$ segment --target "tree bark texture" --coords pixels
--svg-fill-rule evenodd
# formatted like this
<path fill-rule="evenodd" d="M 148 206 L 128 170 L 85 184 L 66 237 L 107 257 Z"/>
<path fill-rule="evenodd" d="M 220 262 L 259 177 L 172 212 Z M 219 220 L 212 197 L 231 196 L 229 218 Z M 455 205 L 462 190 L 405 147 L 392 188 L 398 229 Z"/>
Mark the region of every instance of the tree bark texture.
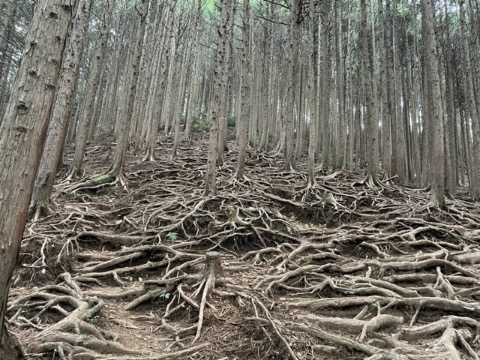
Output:
<path fill-rule="evenodd" d="M 100 82 L 103 63 L 105 57 L 110 26 L 113 11 L 114 0 L 105 0 L 102 15 L 100 30 L 95 46 L 90 73 L 88 81 L 88 88 L 83 109 L 77 129 L 77 134 L 74 158 L 72 168 L 72 174 L 75 178 L 80 175 L 83 163 L 88 136 L 92 122 L 92 118 L 94 114 L 94 107 L 96 96 Z"/>
<path fill-rule="evenodd" d="M 79 66 L 83 50 L 85 34 L 87 29 L 92 4 L 92 0 L 79 0 L 65 52 L 60 79 L 50 121 L 49 129 L 34 189 L 30 203 L 30 211 L 41 211 L 49 200 L 53 188 L 53 184 L 57 171 L 57 165 L 61 157 L 67 132 L 68 120 L 69 122 L 77 82 Z"/>
<path fill-rule="evenodd" d="M 422 22 L 424 38 L 425 54 L 425 60 L 427 71 L 427 81 L 432 103 L 430 117 L 425 120 L 430 124 L 431 134 L 431 174 L 431 182 L 432 186 L 431 197 L 431 202 L 432 206 L 445 207 L 444 166 L 444 125 L 443 112 L 438 60 L 437 44 L 434 26 L 435 22 L 434 15 L 434 9 L 432 0 L 422 0 Z"/>
<path fill-rule="evenodd" d="M 70 23 L 75 2 L 71 0 L 39 0 L 36 5 L 34 16 L 28 32 L 21 65 L 18 72 L 4 119 L 0 127 L 0 190 L 0 359 L 16 359 L 20 354 L 11 346 L 12 342 L 5 329 L 5 311 L 11 279 L 16 265 L 23 232 L 26 223 L 28 207 L 41 156 L 55 95 L 69 23 Z"/>
<path fill-rule="evenodd" d="M 139 6 L 138 10 L 139 14 L 136 29 L 137 29 L 132 66 L 131 66 L 128 78 L 128 95 L 126 109 L 126 113 L 122 120 L 118 125 L 118 132 L 119 136 L 115 148 L 113 160 L 109 170 L 108 174 L 112 176 L 117 177 L 123 180 L 123 171 L 125 163 L 126 152 L 128 147 L 128 138 L 134 107 L 139 76 L 139 68 L 141 61 L 143 50 L 144 37 L 150 0 L 140 0 L 138 6 Z"/>
<path fill-rule="evenodd" d="M 205 186 L 204 195 L 209 196 L 216 194 L 216 166 L 218 150 L 219 114 L 221 110 L 221 94 L 223 73 L 225 69 L 226 63 L 225 55 L 227 43 L 226 33 L 228 24 L 229 11 L 228 0 L 221 0 L 219 3 L 221 13 L 221 17 L 218 29 L 218 43 L 216 51 L 213 95 L 211 115 L 210 117 L 211 121 L 209 139 L 209 145 L 207 163 L 207 169 L 205 181 Z"/>

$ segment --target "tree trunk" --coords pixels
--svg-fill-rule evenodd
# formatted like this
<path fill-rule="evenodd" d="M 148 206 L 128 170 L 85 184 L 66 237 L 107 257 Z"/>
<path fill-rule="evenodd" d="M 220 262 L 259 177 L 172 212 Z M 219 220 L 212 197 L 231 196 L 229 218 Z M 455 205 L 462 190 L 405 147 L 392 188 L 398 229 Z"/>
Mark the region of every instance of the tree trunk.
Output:
<path fill-rule="evenodd" d="M 251 79 L 250 48 L 250 0 L 244 0 L 243 9 L 242 43 L 243 47 L 242 52 L 242 78 L 241 101 L 241 113 L 238 124 L 239 128 L 239 149 L 236 173 L 236 178 L 240 180 L 244 178 L 244 172 L 246 151 L 248 136 L 248 126 L 250 115 L 250 89 Z"/>
<path fill-rule="evenodd" d="M 426 56 L 425 59 L 427 69 L 428 87 L 431 93 L 432 104 L 430 117 L 426 120 L 432 125 L 432 149 L 430 163 L 435 165 L 431 167 L 431 181 L 432 185 L 431 198 L 431 206 L 445 207 L 445 198 L 444 194 L 445 190 L 444 181 L 444 126 L 442 100 L 440 83 L 436 36 L 434 28 L 434 6 L 431 0 L 422 0 L 422 20 L 424 43 Z"/>
<path fill-rule="evenodd" d="M 99 85 L 103 63 L 105 56 L 113 11 L 114 0 L 105 0 L 102 15 L 102 21 L 99 34 L 95 45 L 95 49 L 93 54 L 92 65 L 88 81 L 88 88 L 82 113 L 77 128 L 77 133 L 74 157 L 71 172 L 71 177 L 76 177 L 80 176 L 84 158 L 85 150 L 92 121 L 93 114 L 96 95 Z"/>
<path fill-rule="evenodd" d="M 21 65 L 18 71 L 4 119 L 0 127 L 0 196 L 0 269 L 0 359 L 14 360 L 20 357 L 20 352 L 5 329 L 5 313 L 11 279 L 16 265 L 23 233 L 26 222 L 28 206 L 40 160 L 53 104 L 67 33 L 75 2 L 71 0 L 39 0 L 36 5 L 34 16 L 28 32 Z"/>
<path fill-rule="evenodd" d="M 475 200 L 480 199 L 480 127 L 478 114 L 475 97 L 475 92 L 470 51 L 470 47 L 467 38 L 467 33 L 465 27 L 465 19 L 464 0 L 460 0 L 460 21 L 462 44 L 462 52 L 465 60 L 464 63 L 464 78 L 466 82 L 465 87 L 467 107 L 471 118 L 473 134 L 472 159 L 472 169 L 469 180 L 469 186 L 470 196 Z"/>
<path fill-rule="evenodd" d="M 163 34 L 159 56 L 159 79 L 155 79 L 156 88 L 155 89 L 155 99 L 153 105 L 153 110 L 149 118 L 146 143 L 146 152 L 142 160 L 145 161 L 155 161 L 155 149 L 158 130 L 158 123 L 165 112 L 166 101 L 164 101 L 165 95 L 168 85 L 168 76 L 169 60 L 172 52 L 171 45 L 174 20 L 174 10 L 176 5 L 176 1 L 170 1 L 165 20 L 165 29 Z M 168 123 L 167 121 L 165 131 L 168 131 Z"/>
<path fill-rule="evenodd" d="M 322 1 L 321 12 L 321 31 L 320 49 L 319 52 L 321 56 L 320 66 L 321 70 L 320 79 L 320 92 L 321 96 L 319 97 L 319 121 L 320 127 L 317 129 L 318 133 L 321 137 L 322 167 L 326 168 L 330 165 L 331 145 L 330 107 L 330 101 L 332 77 L 331 41 L 331 16 L 332 0 Z"/>
<path fill-rule="evenodd" d="M 229 11 L 228 0 L 220 0 L 219 5 L 221 13 L 220 22 L 217 29 L 218 37 L 218 43 L 216 51 L 215 62 L 214 84 L 211 114 L 211 121 L 209 139 L 209 145 L 207 163 L 207 170 L 206 174 L 204 195 L 208 196 L 216 194 L 216 166 L 218 150 L 219 114 L 221 110 L 221 92 L 223 87 L 222 80 L 226 64 L 225 60 L 226 45 L 227 39 L 226 35 L 228 23 Z"/>
<path fill-rule="evenodd" d="M 221 113 L 219 125 L 218 142 L 217 165 L 223 164 L 223 157 L 224 153 L 227 149 L 227 135 L 228 119 L 231 114 L 228 105 L 227 97 L 232 84 L 229 85 L 229 80 L 233 71 L 233 54 L 234 26 L 236 7 L 236 0 L 230 0 L 229 17 L 229 22 L 227 26 L 226 39 L 227 44 L 225 51 L 225 59 L 226 65 L 222 77 L 221 108 Z"/>
<path fill-rule="evenodd" d="M 385 29 L 387 27 L 383 9 L 383 0 L 378 0 L 379 35 L 379 47 L 380 63 L 380 90 L 381 108 L 382 136 L 382 161 L 383 169 L 386 175 L 390 176 L 392 172 L 392 153 L 391 130 L 391 117 L 389 101 L 389 91 L 387 69 L 386 39 Z"/>
<path fill-rule="evenodd" d="M 375 103 L 373 87 L 372 64 L 370 56 L 370 38 L 367 26 L 366 5 L 366 0 L 361 0 L 361 4 L 360 37 L 362 53 L 362 69 L 363 87 L 365 94 L 365 98 L 366 112 L 365 116 L 366 130 L 366 148 L 368 165 L 367 166 L 367 184 L 372 187 L 377 185 L 378 162 L 377 149 L 377 134 L 378 132 Z"/>
<path fill-rule="evenodd" d="M 62 66 L 61 75 L 55 100 L 53 107 L 48 133 L 30 204 L 30 213 L 36 212 L 35 218 L 38 218 L 41 212 L 45 207 L 50 198 L 53 187 L 53 183 L 57 172 L 57 165 L 62 155 L 63 146 L 66 138 L 68 122 L 70 118 L 77 81 L 79 67 L 84 45 L 84 41 L 92 4 L 92 0 L 79 0 L 75 17 L 72 23 L 72 29 L 68 39 L 68 44 L 65 50 L 65 56 Z"/>
<path fill-rule="evenodd" d="M 115 147 L 113 160 L 107 175 L 115 177 L 122 183 L 125 185 L 123 172 L 125 163 L 126 153 L 128 146 L 128 137 L 133 113 L 139 74 L 139 68 L 142 56 L 145 30 L 147 17 L 149 8 L 150 0 L 140 0 L 138 11 L 139 15 L 137 21 L 135 43 L 132 65 L 129 70 L 128 83 L 128 95 L 126 107 L 126 114 L 118 125 L 119 125 L 119 136 Z"/>
<path fill-rule="evenodd" d="M 314 186 L 316 183 L 316 174 L 315 170 L 316 164 L 315 157 L 318 144 L 317 129 L 317 116 L 316 101 L 318 89 L 318 83 L 317 79 L 318 75 L 318 26 L 317 21 L 318 19 L 315 13 L 315 5 L 313 1 L 309 5 L 310 20 L 309 29 L 309 48 L 309 59 L 308 82 L 307 81 L 308 91 L 309 117 L 309 132 L 308 153 L 307 166 L 308 186 Z"/>
<path fill-rule="evenodd" d="M 341 3 L 339 0 L 335 0 L 335 7 L 334 11 L 335 21 L 334 20 L 335 28 L 335 50 L 336 72 L 337 95 L 338 109 L 338 113 L 337 120 L 338 124 L 337 129 L 338 129 L 336 139 L 336 155 L 333 164 L 334 170 L 342 169 L 344 166 L 346 139 L 346 133 L 345 101 L 344 68 L 343 70 L 344 62 L 344 58 L 342 50 L 342 22 Z"/>
<path fill-rule="evenodd" d="M 286 96 L 287 102 L 285 110 L 282 114 L 283 122 L 285 125 L 285 152 L 284 156 L 285 162 L 285 169 L 290 170 L 293 168 L 293 164 L 294 146 L 293 142 L 294 130 L 294 115 L 295 97 L 294 95 L 298 80 L 299 70 L 299 57 L 301 28 L 301 16 L 302 0 L 293 0 L 290 18 L 289 39 L 289 51 L 287 83 L 287 92 Z"/>

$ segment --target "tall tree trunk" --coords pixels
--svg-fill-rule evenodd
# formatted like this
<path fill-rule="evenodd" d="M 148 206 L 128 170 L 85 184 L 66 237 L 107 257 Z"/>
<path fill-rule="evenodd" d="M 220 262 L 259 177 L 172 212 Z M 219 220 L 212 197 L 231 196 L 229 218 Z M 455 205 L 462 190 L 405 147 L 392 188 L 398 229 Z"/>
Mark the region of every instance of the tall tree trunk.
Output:
<path fill-rule="evenodd" d="M 72 29 L 68 39 L 68 44 L 65 50 L 65 56 L 62 66 L 61 75 L 53 108 L 47 137 L 30 204 L 30 213 L 36 212 L 35 218 L 39 217 L 41 212 L 45 207 L 50 198 L 53 187 L 53 183 L 57 172 L 57 166 L 61 157 L 71 113 L 77 83 L 79 67 L 84 45 L 85 34 L 87 29 L 92 4 L 92 0 L 79 0 L 75 17 L 72 23 Z"/>
<path fill-rule="evenodd" d="M 319 122 L 320 126 L 317 130 L 322 139 L 321 144 L 322 167 L 326 168 L 330 165 L 331 145 L 330 107 L 330 97 L 331 93 L 332 73 L 331 42 L 331 18 L 332 0 L 327 0 L 322 2 L 320 11 L 321 15 L 320 25 L 321 23 L 320 48 L 319 52 L 321 56 L 320 65 L 321 69 L 320 78 L 320 89 L 319 106 Z"/>
<path fill-rule="evenodd" d="M 287 82 L 287 92 L 286 96 L 287 102 L 285 110 L 282 114 L 283 122 L 285 125 L 285 152 L 284 156 L 285 162 L 285 169 L 290 170 L 293 168 L 293 164 L 294 146 L 293 142 L 294 132 L 294 122 L 295 90 L 297 85 L 299 72 L 299 58 L 301 27 L 301 16 L 302 0 L 293 0 L 291 9 L 289 33 L 289 52 Z"/>
<path fill-rule="evenodd" d="M 465 23 L 465 8 L 464 10 L 465 0 L 459 0 L 460 10 L 460 26 L 462 42 L 462 51 L 464 58 L 464 78 L 466 82 L 465 87 L 467 106 L 471 119 L 473 134 L 472 159 L 472 171 L 470 172 L 469 185 L 470 196 L 475 200 L 480 199 L 480 126 L 477 106 L 475 98 L 475 91 L 472 70 L 471 55 Z"/>
<path fill-rule="evenodd" d="M 0 269 L 0 359 L 13 360 L 20 358 L 21 352 L 15 344 L 5 327 L 5 317 L 7 301 L 12 276 L 15 269 L 27 216 L 27 212 L 41 156 L 55 95 L 69 24 L 71 20 L 75 1 L 69 0 L 39 0 L 36 5 L 34 16 L 28 32 L 21 65 L 18 71 L 4 119 L 0 127 L 0 199 Z"/>
<path fill-rule="evenodd" d="M 80 176 L 82 168 L 88 136 L 92 122 L 95 100 L 99 85 L 103 63 L 105 56 L 113 11 L 114 0 L 105 0 L 101 18 L 100 32 L 96 41 L 92 62 L 92 67 L 88 81 L 88 88 L 82 113 L 77 128 L 77 133 L 74 157 L 70 175 L 73 178 Z"/>
<path fill-rule="evenodd" d="M 378 173 L 378 152 L 377 148 L 378 144 L 377 138 L 378 132 L 375 103 L 373 87 L 373 82 L 370 39 L 367 23 L 366 4 L 366 0 L 361 0 L 360 4 L 361 8 L 360 33 L 361 48 L 363 88 L 365 93 L 365 99 L 366 111 L 365 116 L 366 134 L 367 170 L 367 175 L 366 182 L 369 186 L 374 187 L 378 185 L 377 175 Z"/>
<path fill-rule="evenodd" d="M 309 117 L 309 134 L 308 153 L 307 166 L 308 186 L 314 186 L 316 183 L 316 174 L 315 170 L 316 164 L 315 157 L 318 144 L 317 127 L 317 109 L 316 105 L 318 89 L 318 24 L 317 25 L 318 17 L 316 14 L 314 1 L 311 1 L 309 7 L 310 20 L 309 27 L 309 59 L 308 82 L 307 81 L 308 91 Z"/>
<path fill-rule="evenodd" d="M 227 26 L 227 43 L 225 57 L 226 66 L 222 75 L 222 84 L 223 88 L 221 94 L 221 115 L 219 125 L 218 142 L 217 165 L 223 164 L 223 155 L 227 148 L 227 135 L 228 119 L 231 114 L 228 105 L 228 101 L 227 97 L 231 88 L 231 82 L 229 81 L 233 75 L 233 57 L 234 25 L 236 9 L 236 0 L 230 0 L 229 18 L 229 22 Z"/>
<path fill-rule="evenodd" d="M 337 129 L 338 129 L 336 139 L 336 155 L 333 163 L 333 167 L 335 170 L 344 168 L 344 166 L 346 139 L 346 135 L 345 96 L 344 71 L 344 58 L 342 48 L 342 24 L 341 1 L 335 0 L 335 6 L 334 13 L 335 19 L 334 23 L 335 27 L 335 51 L 336 73 L 336 80 L 337 88 L 336 88 L 338 108 L 338 113 L 337 120 L 338 124 Z"/>
<path fill-rule="evenodd" d="M 244 178 L 244 172 L 246 152 L 248 137 L 248 126 L 250 115 L 250 93 L 251 75 L 250 52 L 250 0 L 244 0 L 243 9 L 242 43 L 243 47 L 242 52 L 242 78 L 241 101 L 241 113 L 239 121 L 239 149 L 236 172 L 236 178 L 240 180 Z"/>
<path fill-rule="evenodd" d="M 186 47 L 184 50 L 183 59 L 181 63 L 182 65 L 180 72 L 180 77 L 178 86 L 177 90 L 178 90 L 177 96 L 178 102 L 174 110 L 174 143 L 172 152 L 172 156 L 176 158 L 179 140 L 180 130 L 180 115 L 182 114 L 185 103 L 186 84 L 186 80 L 187 72 L 190 72 L 191 64 L 191 56 L 192 42 L 190 41 L 185 45 Z M 193 27 L 191 31 L 194 31 Z"/>
<path fill-rule="evenodd" d="M 422 0 L 422 21 L 425 52 L 425 61 L 427 69 L 428 87 L 431 93 L 432 103 L 430 118 L 426 120 L 431 124 L 432 134 L 431 142 L 433 143 L 430 162 L 435 165 L 431 167 L 431 181 L 432 185 L 431 198 L 431 206 L 445 207 L 444 162 L 444 125 L 442 101 L 439 71 L 436 36 L 435 31 L 434 7 L 433 0 Z"/>
<path fill-rule="evenodd" d="M 272 92 L 271 85 L 271 70 L 272 62 L 271 58 L 272 46 L 272 27 L 271 23 L 267 21 L 264 25 L 264 29 L 262 47 L 263 54 L 262 71 L 262 106 L 263 110 L 260 115 L 261 136 L 258 148 L 260 151 L 268 149 L 268 137 L 270 129 L 269 124 L 269 120 L 272 112 L 270 104 Z M 275 4 L 271 3 L 267 11 L 267 18 L 271 18 Z"/>
<path fill-rule="evenodd" d="M 129 70 L 128 83 L 128 95 L 126 107 L 126 114 L 119 125 L 119 134 L 120 134 L 115 147 L 113 160 L 108 172 L 108 175 L 117 178 L 125 187 L 124 175 L 123 173 L 124 169 L 126 154 L 128 146 L 128 137 L 131 124 L 137 90 L 139 74 L 139 68 L 141 61 L 143 50 L 144 37 L 146 26 L 146 20 L 148 15 L 150 0 L 139 0 L 138 5 L 138 11 L 139 15 L 137 21 L 135 43 L 132 65 Z"/>
<path fill-rule="evenodd" d="M 219 6 L 221 14 L 220 21 L 217 30 L 218 36 L 218 40 L 215 59 L 214 85 L 211 115 L 210 117 L 211 121 L 209 139 L 209 145 L 207 163 L 207 168 L 204 193 L 205 196 L 210 196 L 216 194 L 216 167 L 218 150 L 219 117 L 221 109 L 221 92 L 223 87 L 222 80 L 226 65 L 226 58 L 225 56 L 227 44 L 227 38 L 226 34 L 227 30 L 230 7 L 227 0 L 219 0 Z"/>
<path fill-rule="evenodd" d="M 168 85 L 168 73 L 170 56 L 173 51 L 171 48 L 172 35 L 174 22 L 174 11 L 176 4 L 176 0 L 170 2 L 165 21 L 165 31 L 164 29 L 158 60 L 159 58 L 159 74 L 160 78 L 154 80 L 156 85 L 154 93 L 155 98 L 153 104 L 153 110 L 150 115 L 147 133 L 146 146 L 146 152 L 142 160 L 145 161 L 155 161 L 155 149 L 158 130 L 158 124 L 162 116 L 165 112 L 166 102 L 164 98 Z M 165 127 L 165 131 L 168 131 L 168 121 Z"/>
<path fill-rule="evenodd" d="M 382 138 L 382 161 L 383 169 L 388 178 L 392 172 L 392 152 L 391 129 L 391 117 L 389 99 L 389 87 L 387 69 L 386 34 L 385 30 L 388 25 L 386 25 L 386 18 L 383 9 L 383 0 L 378 0 L 379 35 L 379 46 L 378 46 L 380 58 L 380 94 L 381 106 Z"/>

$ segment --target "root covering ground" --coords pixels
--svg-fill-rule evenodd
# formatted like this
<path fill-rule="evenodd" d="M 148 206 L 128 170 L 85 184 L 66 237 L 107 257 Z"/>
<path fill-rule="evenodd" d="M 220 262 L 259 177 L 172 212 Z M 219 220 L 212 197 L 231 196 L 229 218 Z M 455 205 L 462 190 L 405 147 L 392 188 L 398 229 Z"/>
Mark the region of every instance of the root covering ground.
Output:
<path fill-rule="evenodd" d="M 319 172 L 316 186 L 306 187 L 305 167 L 300 166 L 294 171 L 284 171 L 281 159 L 272 155 L 248 153 L 246 180 L 234 181 L 236 150 L 228 153 L 218 171 L 218 194 L 213 197 L 202 197 L 206 165 L 206 140 L 183 143 L 177 158 L 171 159 L 171 138 L 164 138 L 157 149 L 157 162 L 143 162 L 131 155 L 125 176 L 127 188 L 106 182 L 100 175 L 77 182 L 56 184 L 52 212 L 27 226 L 9 303 L 9 328 L 23 343 L 30 359 L 391 359 L 480 359 L 480 211 L 477 204 L 457 199 L 447 201 L 448 210 L 428 209 L 429 192 L 384 182 L 382 187 L 369 188 L 358 174 Z M 111 148 L 89 148 L 86 173 L 99 175 L 107 168 Z"/>

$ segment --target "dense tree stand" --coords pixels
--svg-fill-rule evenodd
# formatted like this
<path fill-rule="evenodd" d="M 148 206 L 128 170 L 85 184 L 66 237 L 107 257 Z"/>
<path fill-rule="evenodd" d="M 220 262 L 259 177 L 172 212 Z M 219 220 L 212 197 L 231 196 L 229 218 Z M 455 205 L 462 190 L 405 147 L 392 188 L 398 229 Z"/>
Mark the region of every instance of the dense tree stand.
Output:
<path fill-rule="evenodd" d="M 248 153 L 246 159 L 248 182 L 232 181 L 236 170 L 235 151 L 226 154 L 224 164 L 218 168 L 218 194 L 210 197 L 203 197 L 206 142 L 198 138 L 191 148 L 181 142 L 177 158 L 173 162 L 167 150 L 174 140 L 166 136 L 157 152 L 162 155 L 154 165 L 130 157 L 125 173 L 130 187 L 127 193 L 122 187 L 106 186 L 91 187 L 57 184 L 54 189 L 58 205 L 50 216 L 30 224 L 24 236 L 21 262 L 24 266 L 16 272 L 8 310 L 9 327 L 25 342 L 28 354 L 55 352 L 64 358 L 84 359 L 179 359 L 189 355 L 196 359 L 220 358 L 333 359 L 350 357 L 368 359 L 478 359 L 480 332 L 480 253 L 478 224 L 480 213 L 474 204 L 459 198 L 447 201 L 447 210 L 428 208 L 429 194 L 426 190 L 396 186 L 390 179 L 373 188 L 363 181 L 364 177 L 343 171 L 334 173 L 317 172 L 314 185 L 305 190 L 307 166 L 299 163 L 297 172 L 285 171 L 282 158 L 264 153 Z M 108 161 L 108 150 L 86 158 L 86 167 L 94 173 Z"/>

